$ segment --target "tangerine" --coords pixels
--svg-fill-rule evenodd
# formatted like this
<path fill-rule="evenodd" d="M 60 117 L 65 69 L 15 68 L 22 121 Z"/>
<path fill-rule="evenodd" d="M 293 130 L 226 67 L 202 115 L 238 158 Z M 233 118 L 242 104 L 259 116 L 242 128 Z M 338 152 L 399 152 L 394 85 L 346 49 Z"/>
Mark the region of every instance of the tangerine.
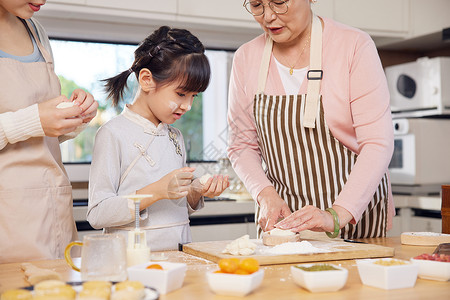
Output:
<path fill-rule="evenodd" d="M 163 270 L 162 266 L 158 264 L 152 264 L 148 266 L 147 265 L 146 269 L 152 269 Z"/>
<path fill-rule="evenodd" d="M 246 258 L 242 260 L 241 260 L 238 267 L 241 270 L 245 271 L 250 274 L 251 274 L 259 270 L 259 263 L 256 259 L 252 258 Z"/>
<path fill-rule="evenodd" d="M 239 264 L 239 260 L 236 258 L 222 258 L 224 259 L 220 259 L 218 263 L 220 270 L 224 272 L 225 273 L 234 273 L 238 268 Z"/>
<path fill-rule="evenodd" d="M 240 275 L 249 275 L 250 273 L 245 270 L 243 270 L 239 268 L 235 271 L 234 275 L 235 274 Z"/>

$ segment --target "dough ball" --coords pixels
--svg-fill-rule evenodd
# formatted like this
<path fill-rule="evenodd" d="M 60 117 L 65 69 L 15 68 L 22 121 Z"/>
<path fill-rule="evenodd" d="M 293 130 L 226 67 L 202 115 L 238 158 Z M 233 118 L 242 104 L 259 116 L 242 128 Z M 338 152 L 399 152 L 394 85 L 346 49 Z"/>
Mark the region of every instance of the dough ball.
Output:
<path fill-rule="evenodd" d="M 74 102 L 62 102 L 60 103 L 55 107 L 60 108 L 66 108 L 73 107 L 75 105 Z"/>
<path fill-rule="evenodd" d="M 277 228 L 275 228 L 269 231 L 269 233 L 270 235 L 275 236 L 292 236 L 296 234 L 290 230 L 285 230 Z"/>
<path fill-rule="evenodd" d="M 208 173 L 206 174 L 205 174 L 199 178 L 199 180 L 202 185 L 206 184 L 206 183 L 212 176 L 212 175 Z"/>

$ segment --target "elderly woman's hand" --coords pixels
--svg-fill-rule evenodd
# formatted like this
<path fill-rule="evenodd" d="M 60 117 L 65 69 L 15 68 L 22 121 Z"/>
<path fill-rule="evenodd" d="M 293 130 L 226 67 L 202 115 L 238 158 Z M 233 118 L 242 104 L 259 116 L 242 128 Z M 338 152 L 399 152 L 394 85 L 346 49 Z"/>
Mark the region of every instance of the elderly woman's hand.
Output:
<path fill-rule="evenodd" d="M 328 232 L 334 232 L 334 220 L 332 215 L 328 212 L 320 209 L 314 206 L 308 205 L 291 214 L 291 215 L 278 223 L 274 225 L 277 228 L 299 232 L 306 230 Z M 342 207 L 338 206 L 333 206 L 334 210 L 335 210 L 339 217 L 340 223 L 340 228 L 346 225 L 353 217 L 347 210 Z"/>
<path fill-rule="evenodd" d="M 279 220 L 291 215 L 291 211 L 286 203 L 278 194 L 273 187 L 265 187 L 258 196 L 258 203 L 260 207 L 260 212 L 258 222 L 263 231 L 268 231 L 274 229 L 274 225 Z"/>

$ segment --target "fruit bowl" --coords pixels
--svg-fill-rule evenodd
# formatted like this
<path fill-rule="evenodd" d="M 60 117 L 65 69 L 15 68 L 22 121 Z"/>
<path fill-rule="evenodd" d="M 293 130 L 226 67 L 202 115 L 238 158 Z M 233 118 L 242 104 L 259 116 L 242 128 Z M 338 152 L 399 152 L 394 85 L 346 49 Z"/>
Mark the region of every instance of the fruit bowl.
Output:
<path fill-rule="evenodd" d="M 356 260 L 358 270 L 362 283 L 366 285 L 388 290 L 393 289 L 408 288 L 414 286 L 417 278 L 419 267 L 416 265 L 408 261 L 386 258 L 388 259 L 366 259 Z"/>
<path fill-rule="evenodd" d="M 423 254 L 418 256 L 411 259 L 412 263 L 419 267 L 418 276 L 420 278 L 425 279 L 442 281 L 446 281 L 450 280 L 450 256 L 446 255 L 437 255 L 435 254 L 431 255 L 427 254 Z"/>
<path fill-rule="evenodd" d="M 331 264 L 300 264 L 302 265 L 291 266 L 291 273 L 295 283 L 311 292 L 332 292 L 340 290 L 346 283 L 348 275 L 348 270 L 339 266 Z"/>
<path fill-rule="evenodd" d="M 128 268 L 128 279 L 131 280 L 139 281 L 146 286 L 153 287 L 161 294 L 166 294 L 182 287 L 185 275 L 187 269 L 187 265 L 183 263 L 161 262 L 149 262 L 147 263 L 133 266 Z M 155 268 L 148 268 L 149 266 L 153 266 L 158 264 L 163 269 Z"/>
<path fill-rule="evenodd" d="M 254 272 L 256 273 L 242 275 L 238 274 L 220 273 L 216 271 L 211 272 L 207 273 L 207 280 L 210 288 L 215 294 L 231 296 L 244 296 L 250 293 L 256 289 L 260 286 L 263 280 L 264 276 L 264 270 L 260 269 L 261 270 Z"/>

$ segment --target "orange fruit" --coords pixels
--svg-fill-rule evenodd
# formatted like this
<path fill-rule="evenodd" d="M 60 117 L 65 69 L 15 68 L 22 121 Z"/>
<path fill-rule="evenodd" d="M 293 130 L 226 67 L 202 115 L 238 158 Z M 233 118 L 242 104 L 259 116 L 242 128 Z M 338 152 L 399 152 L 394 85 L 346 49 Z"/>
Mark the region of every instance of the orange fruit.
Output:
<path fill-rule="evenodd" d="M 217 270 L 212 273 L 224 273 L 220 270 Z"/>
<path fill-rule="evenodd" d="M 223 258 L 225 259 L 220 259 L 218 263 L 220 270 L 225 273 L 234 273 L 238 268 L 239 264 L 239 260 L 235 258 Z"/>
<path fill-rule="evenodd" d="M 147 265 L 146 269 L 152 269 L 163 270 L 162 266 L 158 264 L 152 264 L 148 266 Z"/>
<path fill-rule="evenodd" d="M 249 275 L 250 273 L 244 270 L 238 268 L 235 272 L 234 274 L 241 275 Z"/>
<path fill-rule="evenodd" d="M 251 274 L 259 270 L 259 263 L 256 259 L 252 258 L 246 258 L 242 260 L 241 260 L 238 267 L 239 269 L 247 272 L 250 274 Z"/>

